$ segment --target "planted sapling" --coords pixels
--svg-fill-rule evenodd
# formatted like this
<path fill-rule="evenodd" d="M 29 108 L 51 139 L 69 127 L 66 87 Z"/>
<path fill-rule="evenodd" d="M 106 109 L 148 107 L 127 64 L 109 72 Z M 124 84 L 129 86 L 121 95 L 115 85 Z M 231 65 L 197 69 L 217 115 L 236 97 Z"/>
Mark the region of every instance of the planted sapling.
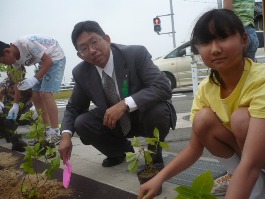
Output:
<path fill-rule="evenodd" d="M 209 170 L 204 173 L 200 175 L 196 178 L 194 180 L 191 187 L 187 186 L 179 186 L 174 189 L 178 192 L 178 196 L 174 199 L 188 199 L 186 198 L 193 199 L 216 199 L 216 197 L 211 194 L 211 191 L 214 185 L 214 180 L 212 174 L 213 173 Z"/>
<path fill-rule="evenodd" d="M 21 189 L 23 197 L 31 199 L 39 197 L 39 193 L 38 191 L 47 181 L 47 180 L 51 178 L 56 170 L 60 167 L 60 158 L 56 154 L 57 149 L 49 144 L 45 139 L 45 129 L 46 129 L 41 116 L 41 112 L 38 110 L 39 117 L 35 120 L 31 119 L 33 118 L 34 111 L 31 110 L 25 114 L 21 116 L 21 119 L 30 120 L 32 124 L 30 127 L 30 132 L 25 137 L 36 140 L 36 144 L 33 146 L 26 146 L 26 154 L 24 158 L 24 162 L 22 163 L 20 167 L 23 168 L 26 175 L 23 180 Z M 44 171 L 41 174 L 37 173 L 37 166 L 36 161 L 40 159 L 40 158 L 44 156 L 45 162 L 49 167 Z M 54 156 L 54 153 L 56 157 L 51 160 L 48 159 Z"/>

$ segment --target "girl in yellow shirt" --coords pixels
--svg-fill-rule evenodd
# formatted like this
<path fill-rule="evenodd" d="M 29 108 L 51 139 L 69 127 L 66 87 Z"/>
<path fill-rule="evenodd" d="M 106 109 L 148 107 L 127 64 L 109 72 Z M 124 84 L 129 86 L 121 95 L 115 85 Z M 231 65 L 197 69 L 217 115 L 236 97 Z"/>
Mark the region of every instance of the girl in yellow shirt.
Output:
<path fill-rule="evenodd" d="M 194 27 L 191 39 L 191 43 L 193 52 L 199 52 L 204 62 L 211 70 L 211 75 L 201 83 L 194 99 L 191 113 L 192 129 L 192 135 L 189 145 L 152 179 L 140 187 L 140 192 L 138 198 L 150 199 L 156 196 L 157 191 L 163 182 L 176 175 L 189 167 L 197 161 L 201 156 L 205 147 L 218 159 L 233 176 L 225 196 L 226 199 L 261 199 L 265 197 L 265 177 L 262 172 L 265 162 L 265 65 L 254 63 L 249 59 L 245 57 L 245 50 L 247 46 L 248 36 L 241 21 L 232 11 L 224 9 L 214 9 L 203 14 L 197 22 Z"/>

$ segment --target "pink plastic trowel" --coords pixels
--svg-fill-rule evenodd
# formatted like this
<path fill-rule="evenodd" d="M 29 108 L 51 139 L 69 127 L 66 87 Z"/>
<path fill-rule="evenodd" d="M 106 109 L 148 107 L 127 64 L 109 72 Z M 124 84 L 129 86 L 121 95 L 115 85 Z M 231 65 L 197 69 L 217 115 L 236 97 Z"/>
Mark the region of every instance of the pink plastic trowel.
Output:
<path fill-rule="evenodd" d="M 72 171 L 72 166 L 68 161 L 67 159 L 66 161 L 66 168 L 64 168 L 63 173 L 63 184 L 66 189 L 69 187 L 71 177 Z"/>

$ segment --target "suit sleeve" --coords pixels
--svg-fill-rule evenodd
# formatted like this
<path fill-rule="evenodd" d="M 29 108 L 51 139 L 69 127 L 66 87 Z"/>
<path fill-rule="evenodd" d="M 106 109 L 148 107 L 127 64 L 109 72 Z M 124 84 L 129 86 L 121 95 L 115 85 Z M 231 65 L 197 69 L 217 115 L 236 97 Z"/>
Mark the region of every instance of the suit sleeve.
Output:
<path fill-rule="evenodd" d="M 72 94 L 69 100 L 65 110 L 63 119 L 62 124 L 62 131 L 65 130 L 70 130 L 74 135 L 75 130 L 74 127 L 74 123 L 77 117 L 81 114 L 88 111 L 90 104 L 90 99 L 85 95 L 81 85 L 78 77 L 79 77 L 78 72 L 78 68 L 75 68 L 73 71 L 73 77 L 75 81 L 75 86 L 74 86 Z"/>
<path fill-rule="evenodd" d="M 172 92 L 169 81 L 164 73 L 160 71 L 158 67 L 152 61 L 150 53 L 147 51 L 145 47 L 140 47 L 140 49 L 137 49 L 135 53 L 136 54 L 135 58 L 135 62 L 134 62 L 136 70 L 136 74 L 141 82 L 142 88 L 135 93 L 131 95 L 137 105 L 139 110 L 143 112 L 153 107 L 156 103 L 165 102 L 172 98 Z"/>

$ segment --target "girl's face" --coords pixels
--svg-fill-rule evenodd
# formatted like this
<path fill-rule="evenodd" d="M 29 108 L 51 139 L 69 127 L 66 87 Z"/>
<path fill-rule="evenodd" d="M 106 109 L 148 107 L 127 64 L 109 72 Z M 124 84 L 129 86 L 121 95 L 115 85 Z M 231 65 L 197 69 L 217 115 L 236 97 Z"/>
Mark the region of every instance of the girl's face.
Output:
<path fill-rule="evenodd" d="M 216 38 L 204 44 L 200 44 L 197 46 L 200 54 L 204 62 L 208 67 L 213 69 L 221 73 L 232 68 L 232 67 L 236 67 L 240 66 L 241 67 L 243 57 L 244 49 L 246 49 L 248 40 L 246 32 L 243 36 L 239 36 L 241 35 L 237 33 L 233 35 L 231 35 L 223 39 L 221 38 Z"/>

